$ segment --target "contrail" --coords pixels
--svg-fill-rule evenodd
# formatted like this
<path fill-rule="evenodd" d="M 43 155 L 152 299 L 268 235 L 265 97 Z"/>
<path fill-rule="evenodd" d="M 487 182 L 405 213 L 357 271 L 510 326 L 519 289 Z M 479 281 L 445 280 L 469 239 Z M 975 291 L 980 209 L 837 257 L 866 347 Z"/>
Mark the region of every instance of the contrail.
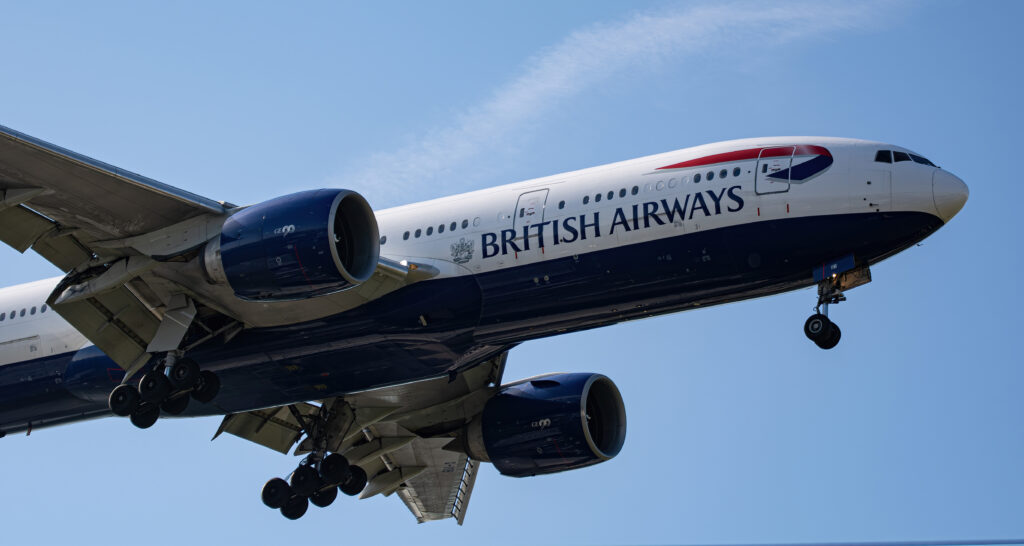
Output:
<path fill-rule="evenodd" d="M 358 188 L 374 203 L 406 202 L 413 198 L 429 198 L 477 188 L 468 187 L 464 177 L 454 175 L 473 171 L 473 161 L 508 144 L 558 106 L 609 79 L 638 70 L 655 70 L 684 62 L 699 55 L 719 53 L 734 46 L 756 47 L 762 54 L 765 48 L 802 39 L 831 35 L 839 31 L 868 28 L 879 11 L 875 3 L 795 2 L 769 5 L 737 2 L 632 14 L 624 22 L 599 24 L 574 32 L 526 62 L 519 76 L 497 88 L 490 97 L 458 115 L 451 123 L 419 137 L 402 149 L 372 155 L 362 164 L 331 180 L 332 184 Z M 891 4 L 885 11 L 892 14 Z"/>

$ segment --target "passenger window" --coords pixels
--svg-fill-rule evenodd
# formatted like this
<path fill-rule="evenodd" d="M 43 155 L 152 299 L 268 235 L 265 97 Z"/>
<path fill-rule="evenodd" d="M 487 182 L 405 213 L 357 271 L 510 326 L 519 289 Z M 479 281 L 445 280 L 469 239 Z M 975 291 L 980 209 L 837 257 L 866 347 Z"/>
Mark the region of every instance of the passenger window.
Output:
<path fill-rule="evenodd" d="M 876 154 L 875 158 L 875 162 L 892 163 L 892 152 L 889 150 L 879 150 Z"/>
<path fill-rule="evenodd" d="M 696 173 L 694 176 L 694 183 L 700 183 L 701 181 L 701 175 L 700 173 Z"/>
<path fill-rule="evenodd" d="M 903 152 L 895 151 L 893 152 L 894 158 L 894 162 L 911 161 L 909 154 Z"/>
<path fill-rule="evenodd" d="M 30 315 L 35 315 L 36 313 L 37 308 L 34 305 L 30 310 Z"/>
<path fill-rule="evenodd" d="M 588 196 L 583 196 L 583 201 L 582 201 L 584 205 L 588 204 L 590 199 L 588 194 Z"/>
<path fill-rule="evenodd" d="M 466 229 L 468 227 L 469 223 L 468 219 L 464 219 L 461 224 L 462 229 Z"/>
<path fill-rule="evenodd" d="M 439 234 L 444 232 L 445 230 L 445 226 L 446 225 L 443 224 L 439 225 L 437 230 Z"/>
<path fill-rule="evenodd" d="M 709 182 L 713 180 L 714 178 L 714 172 L 712 171 L 710 171 L 706 173 L 706 177 Z"/>
<path fill-rule="evenodd" d="M 475 217 L 473 220 L 473 226 L 476 227 L 480 225 L 481 221 L 480 217 Z"/>
<path fill-rule="evenodd" d="M 455 231 L 457 228 L 457 222 L 452 221 L 449 227 L 450 232 L 451 231 Z"/>
<path fill-rule="evenodd" d="M 379 244 L 382 245 L 386 244 L 387 238 L 386 234 L 385 236 L 380 237 L 380 241 Z"/>
<path fill-rule="evenodd" d="M 410 232 L 409 231 L 405 231 L 403 235 L 403 240 L 408 240 L 410 236 Z"/>
<path fill-rule="evenodd" d="M 650 192 L 653 188 L 652 184 L 648 183 L 646 185 L 645 183 L 644 191 Z"/>
<path fill-rule="evenodd" d="M 913 154 L 909 154 L 912 160 L 917 163 L 926 165 L 936 167 L 933 163 L 924 157 Z"/>
<path fill-rule="evenodd" d="M 639 187 L 637 186 L 633 186 L 631 193 L 633 195 L 637 195 L 639 192 Z"/>
<path fill-rule="evenodd" d="M 559 210 L 564 209 L 565 203 L 564 199 L 559 202 L 558 208 Z"/>
<path fill-rule="evenodd" d="M 40 311 L 41 313 L 45 313 L 47 310 L 47 304 L 46 306 L 45 304 L 41 306 L 41 310 Z"/>
<path fill-rule="evenodd" d="M 767 171 L 767 167 L 768 167 L 767 163 L 766 163 L 762 165 L 762 174 L 765 174 Z"/>
<path fill-rule="evenodd" d="M 677 184 L 677 182 L 675 178 L 671 178 L 668 182 L 668 187 L 671 188 L 675 188 Z"/>
<path fill-rule="evenodd" d="M 6 312 L 2 312 L 4 313 L 0 313 L 0 321 L 4 321 L 6 317 Z"/>
<path fill-rule="evenodd" d="M 664 181 L 658 181 L 656 185 L 656 187 L 657 191 L 661 191 L 665 188 L 665 184 Z"/>
<path fill-rule="evenodd" d="M 609 191 L 607 194 L 607 199 L 609 200 L 613 199 L 614 195 L 614 191 Z"/>
<path fill-rule="evenodd" d="M 600 202 L 602 197 L 602 195 L 600 194 L 596 194 L 594 199 L 596 203 L 597 202 Z"/>
<path fill-rule="evenodd" d="M 12 310 L 10 314 L 10 318 L 13 319 L 16 317 L 16 310 Z"/>
<path fill-rule="evenodd" d="M 429 227 L 428 227 L 426 231 L 426 235 L 429 236 L 433 234 L 433 227 L 431 226 Z"/>
<path fill-rule="evenodd" d="M 619 192 L 619 197 L 622 198 L 626 196 L 626 192 L 627 193 L 625 188 L 621 188 Z"/>
<path fill-rule="evenodd" d="M 519 212 L 519 218 L 523 218 L 525 213 L 525 208 L 521 208 Z"/>
<path fill-rule="evenodd" d="M 727 169 L 722 169 L 719 173 L 719 177 L 724 179 L 725 178 L 726 178 L 728 173 Z"/>
<path fill-rule="evenodd" d="M 733 170 L 733 176 L 736 177 L 740 175 L 741 174 L 741 170 L 739 167 L 735 167 Z"/>
<path fill-rule="evenodd" d="M 24 317 L 26 313 L 26 308 L 25 310 L 24 308 L 20 310 L 20 314 L 19 315 L 20 317 Z"/>
<path fill-rule="evenodd" d="M 420 237 L 422 232 L 421 229 L 416 229 L 414 235 L 415 238 L 419 238 Z"/>

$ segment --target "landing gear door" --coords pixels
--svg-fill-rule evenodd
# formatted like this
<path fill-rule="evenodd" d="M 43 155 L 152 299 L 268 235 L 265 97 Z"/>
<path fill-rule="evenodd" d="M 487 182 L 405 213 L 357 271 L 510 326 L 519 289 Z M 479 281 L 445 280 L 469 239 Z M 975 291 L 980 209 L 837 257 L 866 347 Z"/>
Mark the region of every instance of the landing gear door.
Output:
<path fill-rule="evenodd" d="M 513 227 L 518 233 L 519 229 L 523 226 L 540 223 L 544 221 L 544 211 L 549 189 L 542 189 L 521 194 L 517 202 L 516 208 L 513 215 Z"/>
<path fill-rule="evenodd" d="M 765 148 L 760 151 L 755 177 L 755 190 L 757 194 L 765 194 L 785 192 L 789 190 L 789 185 L 790 168 L 795 147 L 783 147 Z"/>

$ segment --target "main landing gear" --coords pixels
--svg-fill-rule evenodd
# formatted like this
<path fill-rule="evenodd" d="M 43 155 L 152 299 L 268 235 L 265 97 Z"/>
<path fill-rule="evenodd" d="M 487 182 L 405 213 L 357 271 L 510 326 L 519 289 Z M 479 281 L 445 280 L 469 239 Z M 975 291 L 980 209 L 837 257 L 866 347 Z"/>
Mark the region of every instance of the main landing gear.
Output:
<path fill-rule="evenodd" d="M 195 361 L 187 358 L 177 360 L 169 369 L 165 363 L 161 363 L 142 377 L 137 387 L 130 384 L 121 384 L 112 391 L 108 399 L 108 405 L 114 414 L 120 416 L 129 416 L 131 421 L 136 427 L 144 429 L 152 426 L 159 418 L 161 411 L 171 415 L 179 415 L 185 411 L 191 398 L 203 403 L 211 402 L 219 392 L 220 382 L 216 374 L 209 371 L 201 371 Z"/>
<path fill-rule="evenodd" d="M 270 508 L 279 510 L 287 518 L 293 520 L 300 518 L 306 513 L 309 503 L 319 507 L 327 507 L 336 499 L 339 491 L 350 496 L 358 495 L 367 485 L 367 476 L 364 470 L 358 466 L 353 465 L 340 453 L 327 453 L 328 437 L 328 425 L 334 415 L 326 403 L 321 406 L 319 414 L 312 418 L 304 417 L 293 405 L 288 408 L 312 441 L 313 450 L 292 473 L 288 481 L 275 477 L 266 482 L 261 493 L 262 502 Z"/>
<path fill-rule="evenodd" d="M 804 326 L 804 332 L 807 337 L 822 349 L 832 349 L 838 344 L 841 338 L 841 331 L 838 325 L 831 321 L 828 316 L 828 309 L 830 304 L 836 304 L 846 300 L 839 277 L 834 276 L 820 282 L 818 286 L 818 302 L 815 308 L 815 313 L 806 320 Z"/>
<path fill-rule="evenodd" d="M 367 483 L 367 475 L 362 468 L 349 464 L 346 458 L 339 453 L 331 453 L 317 463 L 315 453 L 304 459 L 287 480 L 275 477 L 266 482 L 261 493 L 262 502 L 271 509 L 279 509 L 284 517 L 293 520 L 300 518 L 305 514 L 310 503 L 319 507 L 327 507 L 337 498 L 339 490 L 346 495 L 353 496 L 361 492 Z"/>

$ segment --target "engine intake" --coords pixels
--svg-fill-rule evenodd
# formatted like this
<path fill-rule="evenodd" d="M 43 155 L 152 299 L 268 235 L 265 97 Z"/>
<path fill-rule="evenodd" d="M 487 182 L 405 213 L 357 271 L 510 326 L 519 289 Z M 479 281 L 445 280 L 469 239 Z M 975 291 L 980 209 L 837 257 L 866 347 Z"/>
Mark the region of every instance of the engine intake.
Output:
<path fill-rule="evenodd" d="M 492 462 L 502 474 L 518 477 L 552 473 L 584 467 L 608 460 L 618 454 L 624 444 L 626 429 L 626 419 L 623 401 L 617 388 L 611 380 L 600 374 L 577 373 L 573 374 L 552 374 L 524 380 L 504 386 L 485 406 L 483 412 L 466 426 L 461 436 L 467 453 L 475 459 Z"/>
<path fill-rule="evenodd" d="M 244 209 L 226 219 L 219 237 L 208 242 L 203 255 L 205 272 L 214 283 L 228 283 L 239 298 L 250 300 L 284 300 L 309 298 L 337 291 L 367 281 L 375 271 L 379 256 L 378 227 L 372 210 L 362 196 L 352 190 L 322 189 L 296 193 L 269 200 Z"/>

